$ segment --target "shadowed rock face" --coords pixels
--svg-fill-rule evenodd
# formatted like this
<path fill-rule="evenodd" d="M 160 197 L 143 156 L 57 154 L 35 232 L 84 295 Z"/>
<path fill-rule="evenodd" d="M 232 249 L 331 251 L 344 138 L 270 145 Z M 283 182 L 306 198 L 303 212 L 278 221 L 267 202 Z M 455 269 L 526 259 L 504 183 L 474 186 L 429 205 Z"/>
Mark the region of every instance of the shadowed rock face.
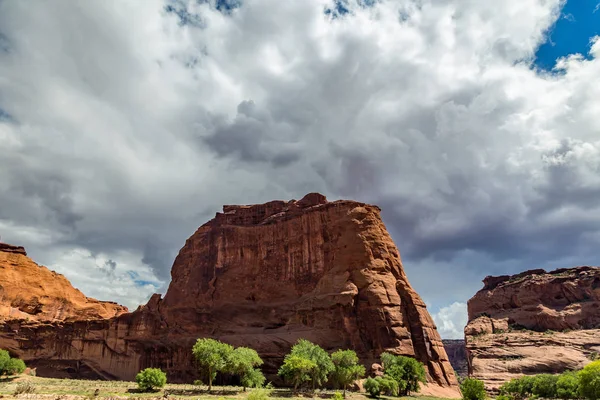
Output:
<path fill-rule="evenodd" d="M 543 270 L 532 270 L 514 276 L 486 277 L 483 288 L 468 302 L 469 321 L 465 330 L 470 375 L 484 380 L 489 389 L 496 389 L 505 381 L 525 374 L 548 373 L 559 373 L 565 370 L 582 368 L 596 354 L 600 353 L 600 267 L 578 267 L 567 269 L 561 269 L 547 273 Z"/>
<path fill-rule="evenodd" d="M 155 294 L 147 304 L 132 313 L 94 322 L 44 325 L 6 322 L 0 338 L 0 347 L 6 347 L 30 360 L 81 360 L 87 371 L 95 370 L 102 376 L 130 379 L 142 368 L 152 366 L 166 369 L 171 381 L 188 381 L 196 377 L 189 350 L 198 337 L 211 336 L 237 346 L 242 345 L 255 348 L 266 362 L 265 373 L 274 373 L 291 346 L 301 337 L 322 345 L 326 349 L 351 348 L 356 350 L 365 365 L 371 365 L 383 351 L 413 356 L 426 364 L 429 382 L 455 390 L 456 380 L 440 338 L 423 302 L 408 283 L 398 251 L 381 220 L 379 207 L 352 201 L 328 202 L 323 195 L 313 193 L 298 201 L 277 201 L 251 206 L 224 206 L 223 212 L 199 228 L 185 243 L 172 267 L 172 280 L 164 299 Z M 49 336 L 56 327 L 64 334 L 59 344 Z"/>
<path fill-rule="evenodd" d="M 446 352 L 448 356 L 450 362 L 453 368 L 459 376 L 464 377 L 468 376 L 468 369 L 466 351 L 465 341 L 461 339 L 443 339 L 443 344 Z"/>

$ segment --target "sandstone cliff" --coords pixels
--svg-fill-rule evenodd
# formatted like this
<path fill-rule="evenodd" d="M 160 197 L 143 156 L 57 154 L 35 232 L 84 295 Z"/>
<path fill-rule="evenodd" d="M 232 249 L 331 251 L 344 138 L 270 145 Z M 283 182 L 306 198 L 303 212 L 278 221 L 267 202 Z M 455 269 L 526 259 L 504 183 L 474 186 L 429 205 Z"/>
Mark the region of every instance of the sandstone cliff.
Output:
<path fill-rule="evenodd" d="M 485 277 L 484 286 L 468 303 L 469 322 L 465 329 L 469 370 L 471 375 L 484 381 L 489 389 L 495 389 L 507 380 L 526 374 L 554 373 L 581 368 L 600 352 L 600 267 L 580 267 L 568 269 L 561 269 L 547 273 L 543 270 L 534 270 L 511 276 Z"/>
<path fill-rule="evenodd" d="M 352 201 L 329 202 L 320 194 L 309 194 L 299 201 L 277 201 L 251 206 L 227 206 L 210 221 L 203 225 L 189 238 L 172 266 L 172 280 L 164 299 L 155 294 L 146 305 L 131 313 L 107 320 L 40 325 L 6 322 L 0 335 L 0 347 L 8 347 L 26 359 L 77 375 L 94 371 L 100 376 L 131 379 L 139 369 L 150 366 L 166 369 L 171 381 L 189 381 L 195 377 L 190 350 L 197 337 L 211 336 L 232 344 L 250 346 L 256 349 L 266 361 L 265 372 L 274 373 L 292 344 L 299 338 L 311 340 L 330 350 L 341 348 L 354 348 L 365 365 L 370 365 L 384 351 L 413 356 L 425 363 L 430 383 L 455 390 L 456 380 L 441 340 L 423 302 L 408 283 L 398 251 L 381 220 L 379 207 Z M 60 332 L 58 339 L 52 338 L 56 331 Z"/>
<path fill-rule="evenodd" d="M 28 257 L 23 247 L 0 243 L 0 319 L 6 320 L 11 319 L 35 321 L 65 321 L 110 318 L 128 312 L 127 308 L 111 302 L 104 302 L 89 298 L 73 287 L 65 277 L 43 266 L 39 266 Z"/>

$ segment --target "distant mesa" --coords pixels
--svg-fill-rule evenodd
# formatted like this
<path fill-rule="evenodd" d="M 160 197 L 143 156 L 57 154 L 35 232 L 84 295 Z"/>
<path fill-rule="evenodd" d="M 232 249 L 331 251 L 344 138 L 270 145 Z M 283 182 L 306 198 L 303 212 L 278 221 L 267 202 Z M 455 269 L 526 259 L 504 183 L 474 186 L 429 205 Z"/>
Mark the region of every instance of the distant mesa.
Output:
<path fill-rule="evenodd" d="M 496 389 L 507 380 L 526 374 L 553 373 L 579 369 L 591 361 L 595 354 L 600 354 L 600 267 L 582 266 L 580 267 L 559 269 L 549 272 L 537 269 L 510 276 L 488 277 L 484 279 L 484 288 L 468 301 L 468 311 L 469 321 L 465 329 L 469 374 L 483 380 L 489 389 Z"/>
<path fill-rule="evenodd" d="M 19 309 L 20 313 L 3 311 L 4 321 L 0 333 L 0 345 L 28 361 L 41 376 L 88 377 L 131 380 L 142 367 L 159 367 L 166 371 L 171 382 L 190 382 L 198 378 L 189 351 L 198 337 L 213 337 L 236 346 L 254 347 L 265 361 L 264 372 L 273 380 L 284 355 L 299 338 L 306 338 L 331 351 L 341 348 L 355 349 L 364 365 L 371 366 L 383 351 L 415 357 L 425 364 L 430 391 L 443 396 L 458 397 L 456 378 L 435 325 L 422 300 L 408 282 L 399 253 L 383 223 L 377 206 L 347 200 L 329 201 L 322 194 L 310 193 L 300 200 L 276 201 L 254 205 L 228 205 L 211 220 L 202 225 L 186 242 L 175 259 L 171 273 L 172 279 L 165 297 L 154 295 L 147 304 L 130 313 L 112 303 L 99 302 L 81 295 L 61 276 L 36 265 L 23 254 L 1 252 L 0 265 L 4 272 L 0 282 L 5 293 L 30 291 L 31 295 L 19 300 L 15 294 L 0 299 L 5 310 Z M 36 287 L 54 296 L 56 306 L 36 304 L 49 297 L 30 289 Z"/>
<path fill-rule="evenodd" d="M 69 281 L 62 275 L 38 265 L 29 258 L 23 247 L 0 243 L 0 317 L 4 320 L 20 320 L 44 322 L 67 321 L 76 321 L 110 318 L 128 312 L 127 308 L 111 302 L 103 302 L 87 297 L 77 289 L 73 288 Z"/>

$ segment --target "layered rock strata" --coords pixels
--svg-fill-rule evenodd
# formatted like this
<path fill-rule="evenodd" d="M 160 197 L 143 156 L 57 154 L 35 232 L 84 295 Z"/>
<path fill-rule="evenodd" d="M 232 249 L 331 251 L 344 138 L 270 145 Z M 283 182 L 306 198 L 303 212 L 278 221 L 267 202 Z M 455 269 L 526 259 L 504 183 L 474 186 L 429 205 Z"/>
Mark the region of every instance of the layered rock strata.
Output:
<path fill-rule="evenodd" d="M 312 193 L 297 201 L 276 201 L 252 206 L 224 206 L 223 212 L 199 228 L 185 243 L 172 267 L 172 280 L 164 299 L 155 294 L 147 304 L 134 312 L 96 321 L 58 322 L 43 324 L 19 321 L 6 321 L 0 334 L 0 347 L 9 348 L 26 359 L 40 364 L 65 362 L 65 371 L 95 371 L 99 376 L 131 380 L 141 368 L 151 366 L 165 369 L 171 381 L 189 381 L 196 377 L 190 350 L 197 337 L 211 336 L 237 346 L 243 345 L 255 348 L 265 361 L 265 372 L 273 374 L 292 345 L 301 337 L 319 344 L 329 351 L 340 348 L 355 349 L 365 365 L 371 365 L 383 350 L 415 357 L 426 365 L 428 381 L 440 387 L 456 389 L 456 379 L 435 326 L 424 304 L 407 280 L 398 251 L 381 220 L 379 207 L 352 201 L 328 202 L 323 195 Z"/>
<path fill-rule="evenodd" d="M 23 247 L 0 243 L 0 320 L 52 321 L 77 321 L 110 318 L 128 312 L 127 308 L 111 302 L 103 302 L 86 296 L 78 290 L 74 288 L 64 276 L 37 264 L 28 257 Z"/>
<path fill-rule="evenodd" d="M 528 374 L 555 373 L 582 368 L 600 353 L 600 267 L 578 267 L 567 269 L 560 269 L 547 273 L 543 270 L 534 270 L 511 276 L 485 277 L 484 286 L 468 303 L 469 322 L 465 329 L 469 372 L 471 376 L 484 380 L 488 389 L 493 390 L 509 379 Z"/>

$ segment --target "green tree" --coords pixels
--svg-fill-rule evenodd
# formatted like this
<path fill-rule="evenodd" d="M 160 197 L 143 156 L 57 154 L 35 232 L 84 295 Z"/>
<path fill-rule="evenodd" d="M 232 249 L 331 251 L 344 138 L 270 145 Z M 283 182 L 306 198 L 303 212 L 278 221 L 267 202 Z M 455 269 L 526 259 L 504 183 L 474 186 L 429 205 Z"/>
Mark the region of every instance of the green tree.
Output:
<path fill-rule="evenodd" d="M 320 386 L 327 381 L 329 375 L 335 368 L 330 356 L 326 351 L 319 346 L 305 339 L 300 339 L 292 348 L 290 354 L 296 356 L 309 360 L 315 365 L 309 373 L 313 391 L 318 386 Z"/>
<path fill-rule="evenodd" d="M 539 374 L 541 375 L 536 375 L 534 381 L 532 389 L 533 394 L 539 397 L 551 399 L 553 398 L 557 398 L 557 383 L 559 376 L 550 374 Z"/>
<path fill-rule="evenodd" d="M 384 374 L 390 377 L 398 382 L 400 393 L 402 395 L 408 395 L 412 392 L 418 392 L 420 388 L 419 386 L 419 382 L 426 383 L 426 378 L 424 365 L 412 357 L 399 356 L 384 352 L 380 355 L 384 370 Z"/>
<path fill-rule="evenodd" d="M 261 371 L 254 368 L 263 364 L 263 361 L 254 349 L 243 347 L 238 347 L 233 350 L 229 356 L 227 362 L 227 371 L 239 377 L 245 392 L 247 386 L 253 387 L 261 386 L 265 379 Z"/>
<path fill-rule="evenodd" d="M 0 375 L 13 375 L 22 373 L 26 368 L 25 363 L 21 360 L 17 358 L 11 358 L 9 353 L 5 350 L 0 350 Z"/>
<path fill-rule="evenodd" d="M 330 356 L 335 368 L 332 374 L 332 378 L 336 384 L 343 388 L 343 396 L 346 397 L 346 392 L 347 386 L 356 380 L 362 378 L 365 374 L 365 367 L 359 364 L 359 359 L 354 350 L 338 350 Z"/>
<path fill-rule="evenodd" d="M 0 375 L 2 375 L 6 374 L 6 368 L 9 363 L 11 358 L 9 353 L 5 350 L 0 349 Z"/>
<path fill-rule="evenodd" d="M 291 354 L 285 356 L 283 365 L 279 368 L 278 374 L 293 385 L 295 393 L 300 385 L 304 382 L 311 380 L 310 372 L 318 366 L 312 361 L 304 357 Z"/>
<path fill-rule="evenodd" d="M 577 373 L 573 371 L 567 371 L 560 375 L 556 383 L 557 389 L 557 396 L 562 399 L 568 400 L 569 399 L 578 399 L 579 379 Z"/>
<path fill-rule="evenodd" d="M 26 365 L 23 360 L 15 358 L 11 358 L 7 364 L 6 365 L 5 370 L 7 375 L 13 375 L 20 374 L 24 372 L 26 368 Z"/>
<path fill-rule="evenodd" d="M 145 391 L 149 391 L 164 387 L 167 381 L 166 374 L 162 370 L 155 368 L 146 368 L 138 373 L 136 376 L 136 381 L 140 390 Z"/>
<path fill-rule="evenodd" d="M 226 372 L 229 365 L 229 361 L 234 350 L 232 346 L 211 338 L 203 338 L 198 339 L 192 350 L 193 356 L 208 380 L 209 391 L 212 391 L 212 383 L 218 372 Z"/>
<path fill-rule="evenodd" d="M 486 393 L 484 383 L 480 380 L 473 378 L 465 378 L 460 384 L 460 389 L 462 396 L 462 400 L 484 400 L 486 397 Z"/>
<path fill-rule="evenodd" d="M 249 371 L 240 379 L 245 391 L 245 387 L 261 388 L 264 384 L 266 380 L 265 376 L 260 369 L 256 368 Z"/>
<path fill-rule="evenodd" d="M 600 359 L 599 361 L 595 361 L 587 365 L 578 373 L 579 379 L 579 394 L 587 399 L 593 400 L 600 399 Z"/>

